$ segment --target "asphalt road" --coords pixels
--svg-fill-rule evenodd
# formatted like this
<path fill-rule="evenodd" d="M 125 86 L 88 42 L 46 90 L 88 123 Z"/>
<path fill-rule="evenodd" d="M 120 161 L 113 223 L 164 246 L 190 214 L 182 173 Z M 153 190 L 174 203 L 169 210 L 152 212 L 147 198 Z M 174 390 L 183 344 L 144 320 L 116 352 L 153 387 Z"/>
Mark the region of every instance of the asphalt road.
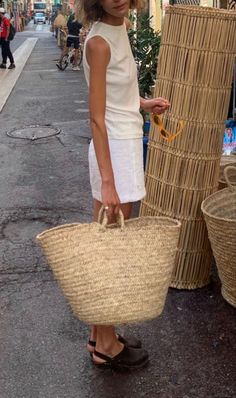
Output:
<path fill-rule="evenodd" d="M 0 210 L 1 214 L 0 251 L 0 398 L 166 398 L 236 398 L 236 310 L 221 298 L 219 280 L 214 270 L 211 285 L 191 292 L 170 289 L 164 312 L 158 319 L 132 327 L 123 327 L 120 332 L 134 333 L 141 338 L 150 355 L 149 367 L 134 373 L 120 374 L 95 368 L 91 363 L 85 348 L 89 328 L 73 316 L 35 241 L 36 234 L 49 227 L 68 222 L 87 222 L 92 220 L 92 203 L 89 182 L 87 154 L 90 135 L 88 120 L 87 90 L 82 70 L 59 72 L 54 64 L 59 55 L 59 49 L 47 26 L 35 31 L 35 26 L 29 26 L 25 32 L 18 34 L 11 47 L 15 50 L 29 37 L 37 37 L 38 41 L 0 115 Z M 47 129 L 60 129 L 59 135 L 41 139 L 24 139 L 20 127 L 30 137 L 32 125 L 40 125 Z M 18 132 L 20 138 L 13 138 L 15 128 Z"/>

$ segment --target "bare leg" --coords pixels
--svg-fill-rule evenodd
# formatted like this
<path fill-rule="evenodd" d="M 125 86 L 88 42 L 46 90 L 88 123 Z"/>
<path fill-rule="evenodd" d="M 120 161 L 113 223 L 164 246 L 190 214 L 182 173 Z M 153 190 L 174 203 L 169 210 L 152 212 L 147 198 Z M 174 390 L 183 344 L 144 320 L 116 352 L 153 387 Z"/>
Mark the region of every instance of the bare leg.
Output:
<path fill-rule="evenodd" d="M 97 351 L 110 355 L 106 350 L 111 350 L 111 348 L 114 344 L 113 350 L 117 351 L 113 356 L 118 354 L 122 350 L 123 346 L 122 344 L 118 342 L 117 337 L 115 333 L 115 328 L 112 326 L 109 327 L 105 326 L 92 326 L 90 336 L 90 340 L 97 342 L 96 347 Z M 126 204 L 121 204 L 120 207 L 124 215 L 124 219 L 129 219 L 131 215 L 132 207 L 132 203 L 128 203 Z M 99 211 L 102 205 L 102 203 L 94 199 L 94 221 L 97 221 L 98 217 Z M 88 345 L 87 348 L 89 352 L 93 352 L 95 349 Z M 112 218 L 109 223 L 115 222 L 115 217 Z"/>
<path fill-rule="evenodd" d="M 110 357 L 114 357 L 120 353 L 123 349 L 124 345 L 118 341 L 115 331 L 115 328 L 112 326 L 97 326 L 96 350 L 97 351 L 106 355 Z M 105 361 L 95 356 L 97 355 L 93 354 L 93 360 L 98 364 L 102 363 Z"/>
<path fill-rule="evenodd" d="M 79 49 L 75 49 L 74 54 L 73 66 L 77 66 L 78 62 Z"/>
<path fill-rule="evenodd" d="M 59 63 L 61 63 L 64 56 L 68 54 L 69 50 L 69 48 L 68 47 L 64 47 L 61 53 L 60 60 L 59 58 Z"/>

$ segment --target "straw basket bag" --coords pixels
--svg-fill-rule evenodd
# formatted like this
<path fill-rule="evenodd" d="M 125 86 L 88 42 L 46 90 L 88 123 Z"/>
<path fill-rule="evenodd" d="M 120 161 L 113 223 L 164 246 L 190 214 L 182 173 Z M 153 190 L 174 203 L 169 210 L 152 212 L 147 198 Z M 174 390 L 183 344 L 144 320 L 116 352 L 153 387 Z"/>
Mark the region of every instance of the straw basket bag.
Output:
<path fill-rule="evenodd" d="M 107 218 L 104 210 L 102 223 L 78 224 L 69 224 L 51 229 L 40 234 L 37 238 L 61 287 L 76 316 L 87 324 L 113 325 L 137 322 L 154 318 L 162 312 L 173 269 L 180 229 L 180 223 L 176 220 L 160 217 L 143 217 L 124 221 L 123 214 L 119 215 L 119 223 L 107 226 Z M 100 213 L 100 223 L 102 217 Z"/>
<path fill-rule="evenodd" d="M 232 166 L 229 166 L 225 168 L 224 172 L 228 187 L 213 194 L 204 200 L 201 206 L 207 226 L 208 233 L 222 285 L 222 294 L 226 301 L 227 301 L 236 308 L 236 186 L 232 185 L 228 178 L 231 172 L 236 172 L 236 168 Z"/>

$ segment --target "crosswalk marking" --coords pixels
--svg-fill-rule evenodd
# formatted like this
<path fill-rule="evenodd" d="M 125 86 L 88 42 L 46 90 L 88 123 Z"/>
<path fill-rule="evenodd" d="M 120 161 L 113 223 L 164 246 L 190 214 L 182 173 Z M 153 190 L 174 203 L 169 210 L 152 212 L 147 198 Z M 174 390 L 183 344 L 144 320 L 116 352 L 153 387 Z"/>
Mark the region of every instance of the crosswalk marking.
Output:
<path fill-rule="evenodd" d="M 24 42 L 14 53 L 14 57 L 16 68 L 11 70 L 5 69 L 0 69 L 0 112 L 1 112 L 8 98 L 18 79 L 27 61 L 33 50 L 38 39 L 36 38 L 27 38 Z"/>

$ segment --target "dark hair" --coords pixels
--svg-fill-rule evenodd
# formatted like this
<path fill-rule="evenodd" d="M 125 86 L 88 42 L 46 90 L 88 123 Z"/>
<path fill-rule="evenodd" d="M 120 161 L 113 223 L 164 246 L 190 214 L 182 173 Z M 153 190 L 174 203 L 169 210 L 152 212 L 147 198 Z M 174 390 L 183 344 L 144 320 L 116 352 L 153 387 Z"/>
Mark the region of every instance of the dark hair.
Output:
<path fill-rule="evenodd" d="M 84 12 L 84 17 L 86 22 L 93 22 L 98 20 L 101 19 L 104 14 L 104 10 L 100 4 L 99 0 L 82 0 L 82 5 Z M 138 8 L 142 8 L 143 4 L 144 4 L 144 0 L 130 0 L 130 7 L 131 9 Z"/>

